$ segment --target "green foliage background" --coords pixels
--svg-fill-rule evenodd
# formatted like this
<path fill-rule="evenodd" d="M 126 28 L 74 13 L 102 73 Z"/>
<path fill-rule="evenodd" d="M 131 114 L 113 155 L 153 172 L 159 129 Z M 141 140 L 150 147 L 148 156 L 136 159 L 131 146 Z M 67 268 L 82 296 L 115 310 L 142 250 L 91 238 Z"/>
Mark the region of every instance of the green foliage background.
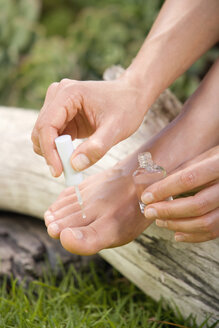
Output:
<path fill-rule="evenodd" d="M 35 108 L 41 108 L 46 90 L 50 83 L 57 81 L 65 77 L 76 79 L 100 79 L 104 70 L 112 64 L 120 64 L 127 67 L 139 49 L 160 9 L 163 1 L 159 0 L 32 0 L 0 0 L 0 104 Z M 204 74 L 219 53 L 218 49 L 214 48 L 190 68 L 187 73 L 178 79 L 171 87 L 177 96 L 183 101 L 195 90 Z"/>

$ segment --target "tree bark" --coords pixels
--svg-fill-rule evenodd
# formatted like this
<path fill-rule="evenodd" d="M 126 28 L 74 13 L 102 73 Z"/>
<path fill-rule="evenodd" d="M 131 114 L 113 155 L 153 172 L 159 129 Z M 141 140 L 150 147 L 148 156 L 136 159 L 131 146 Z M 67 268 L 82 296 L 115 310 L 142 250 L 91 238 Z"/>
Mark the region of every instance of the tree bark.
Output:
<path fill-rule="evenodd" d="M 100 260 L 98 255 L 94 256 L 86 256 L 82 257 L 78 255 L 72 254 L 64 250 L 58 240 L 55 240 L 49 237 L 42 221 L 22 215 L 13 213 L 0 212 L 0 280 L 7 277 L 9 281 L 12 274 L 18 281 L 26 284 L 30 281 L 37 278 L 42 277 L 49 267 L 51 268 L 57 277 L 61 276 L 62 268 L 60 262 L 65 267 L 72 263 L 74 264 L 75 269 L 87 268 L 90 261 L 98 261 L 98 266 Z"/>

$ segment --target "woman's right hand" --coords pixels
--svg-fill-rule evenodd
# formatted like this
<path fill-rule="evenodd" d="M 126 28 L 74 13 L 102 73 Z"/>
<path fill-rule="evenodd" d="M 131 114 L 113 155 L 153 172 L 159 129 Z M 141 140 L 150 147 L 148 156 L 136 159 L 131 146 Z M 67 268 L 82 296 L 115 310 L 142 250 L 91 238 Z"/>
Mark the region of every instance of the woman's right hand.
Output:
<path fill-rule="evenodd" d="M 33 148 L 36 153 L 45 157 L 47 163 L 51 168 L 53 176 L 59 176 L 62 171 L 62 165 L 56 149 L 54 141 L 57 136 L 64 134 L 70 134 L 73 140 L 76 138 L 84 138 L 88 137 L 75 151 L 71 159 L 72 166 L 75 170 L 80 171 L 90 166 L 96 162 L 113 146 L 133 133 L 138 128 L 142 121 L 146 111 L 149 107 L 145 101 L 145 93 L 138 88 L 135 83 L 131 83 L 127 77 L 122 77 L 113 81 L 78 81 L 67 79 L 62 80 L 60 83 L 53 83 L 48 89 L 44 104 L 39 115 L 32 133 Z"/>

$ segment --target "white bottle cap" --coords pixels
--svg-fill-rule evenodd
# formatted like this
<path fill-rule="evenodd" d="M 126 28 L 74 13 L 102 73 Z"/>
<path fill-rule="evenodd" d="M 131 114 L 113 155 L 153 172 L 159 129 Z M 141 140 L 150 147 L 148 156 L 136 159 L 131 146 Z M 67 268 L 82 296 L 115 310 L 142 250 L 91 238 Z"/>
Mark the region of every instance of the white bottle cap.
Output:
<path fill-rule="evenodd" d="M 76 172 L 72 167 L 70 161 L 71 156 L 74 150 L 73 143 L 70 135 L 63 135 L 61 136 L 56 138 L 55 141 L 56 146 L 63 166 L 63 169 L 65 177 L 65 181 L 67 186 L 71 186 L 80 184 L 83 180 L 83 176 L 81 172 Z"/>

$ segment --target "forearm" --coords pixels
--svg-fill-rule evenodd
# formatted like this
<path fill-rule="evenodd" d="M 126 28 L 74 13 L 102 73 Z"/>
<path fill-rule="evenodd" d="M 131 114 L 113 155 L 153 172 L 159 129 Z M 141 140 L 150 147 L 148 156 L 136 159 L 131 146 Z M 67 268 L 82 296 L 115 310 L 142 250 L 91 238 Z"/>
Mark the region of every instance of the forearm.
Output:
<path fill-rule="evenodd" d="M 179 1 L 173 0 L 167 0 L 163 6 L 153 26 L 142 47 L 130 66 L 126 71 L 125 78 L 129 79 L 139 88 L 144 90 L 145 104 L 147 110 L 163 90 L 169 86 L 173 81 L 182 74 L 204 53 L 213 45 L 218 41 L 219 37 L 218 23 L 219 19 L 219 0 L 196 0 L 192 1 L 188 0 Z"/>
<path fill-rule="evenodd" d="M 143 145 L 135 152 L 129 156 L 123 161 L 118 164 L 120 168 L 122 167 L 128 175 L 135 170 L 137 166 L 137 156 L 139 152 L 149 151 L 151 152 L 155 161 L 156 162 L 164 167 L 169 172 L 173 170 L 184 162 L 203 152 L 219 143 L 219 134 L 218 130 L 219 122 L 219 114 L 218 110 L 219 102 L 218 90 L 217 90 L 219 82 L 219 59 L 213 66 L 195 93 L 186 103 L 183 108 L 182 113 L 165 128 L 148 142 Z"/>

